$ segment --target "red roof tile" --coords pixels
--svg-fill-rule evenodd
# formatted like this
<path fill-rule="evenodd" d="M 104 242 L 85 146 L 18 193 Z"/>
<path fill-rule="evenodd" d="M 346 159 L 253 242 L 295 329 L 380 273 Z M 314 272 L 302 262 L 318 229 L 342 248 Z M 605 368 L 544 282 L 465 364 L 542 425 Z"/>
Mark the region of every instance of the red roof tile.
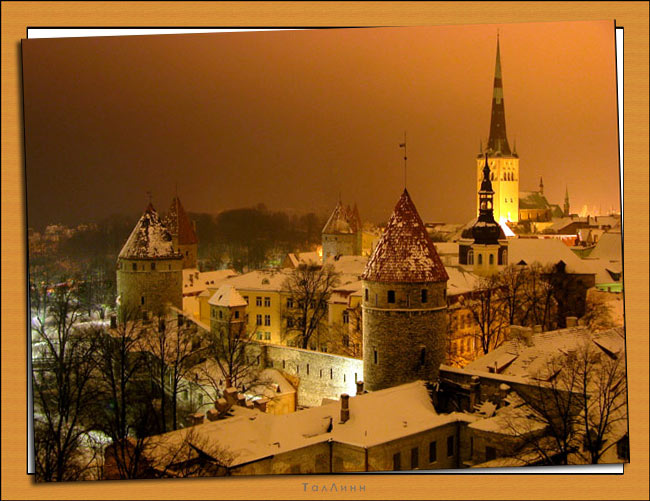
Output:
<path fill-rule="evenodd" d="M 175 196 L 165 220 L 166 225 L 172 235 L 178 235 L 178 241 L 179 245 L 189 245 L 198 243 L 198 239 L 191 223 L 181 203 L 179 198 Z"/>
<path fill-rule="evenodd" d="M 382 282 L 444 282 L 449 278 L 421 219 L 408 193 L 405 189 L 396 206 L 389 220 L 386 228 L 377 246 L 373 252 L 362 276 L 363 280 Z"/>

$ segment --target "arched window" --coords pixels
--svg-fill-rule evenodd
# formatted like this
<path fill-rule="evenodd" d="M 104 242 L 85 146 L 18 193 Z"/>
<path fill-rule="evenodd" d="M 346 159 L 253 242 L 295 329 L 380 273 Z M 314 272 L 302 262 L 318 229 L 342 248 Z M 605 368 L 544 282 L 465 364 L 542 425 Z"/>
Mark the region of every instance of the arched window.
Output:
<path fill-rule="evenodd" d="M 489 265 L 493 265 L 494 263 L 494 255 L 490 253 L 489 256 Z"/>
<path fill-rule="evenodd" d="M 482 259 L 482 254 L 479 254 L 478 257 L 478 265 L 482 265 L 483 264 Z"/>
<path fill-rule="evenodd" d="M 474 263 L 474 255 L 473 250 L 470 249 L 468 252 L 467 257 L 467 262 L 469 265 L 473 265 Z"/>

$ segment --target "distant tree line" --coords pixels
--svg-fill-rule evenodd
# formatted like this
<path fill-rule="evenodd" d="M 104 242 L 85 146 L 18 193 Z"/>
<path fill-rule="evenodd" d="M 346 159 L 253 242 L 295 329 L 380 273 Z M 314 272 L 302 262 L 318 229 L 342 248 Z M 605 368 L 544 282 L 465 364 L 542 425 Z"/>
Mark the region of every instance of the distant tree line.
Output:
<path fill-rule="evenodd" d="M 232 268 L 239 272 L 279 265 L 283 257 L 289 252 L 309 250 L 321 242 L 321 231 L 326 221 L 324 217 L 311 213 L 300 215 L 290 215 L 281 211 L 270 211 L 262 203 L 253 208 L 243 208 L 224 211 L 216 215 L 202 213 L 189 215 L 196 224 L 196 229 L 199 240 L 199 259 L 204 269 Z"/>

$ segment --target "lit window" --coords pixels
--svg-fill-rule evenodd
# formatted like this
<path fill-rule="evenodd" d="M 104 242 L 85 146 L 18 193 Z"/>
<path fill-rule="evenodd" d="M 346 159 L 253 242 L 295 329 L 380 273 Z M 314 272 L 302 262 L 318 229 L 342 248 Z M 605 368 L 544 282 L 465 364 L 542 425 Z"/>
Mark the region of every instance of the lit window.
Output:
<path fill-rule="evenodd" d="M 256 315 L 256 325 L 262 325 L 262 316 L 263 315 L 260 314 Z"/>
<path fill-rule="evenodd" d="M 265 315 L 264 318 L 264 325 L 266 326 L 270 326 L 271 324 L 271 319 L 270 315 Z"/>
<path fill-rule="evenodd" d="M 270 307 L 271 303 L 270 297 L 265 297 L 264 300 L 264 306 L 266 307 Z"/>
<path fill-rule="evenodd" d="M 268 332 L 268 331 L 264 333 L 264 339 L 266 340 L 270 340 L 271 338 L 271 332 Z"/>
<path fill-rule="evenodd" d="M 262 306 L 262 298 L 258 296 L 256 298 L 256 306 Z"/>

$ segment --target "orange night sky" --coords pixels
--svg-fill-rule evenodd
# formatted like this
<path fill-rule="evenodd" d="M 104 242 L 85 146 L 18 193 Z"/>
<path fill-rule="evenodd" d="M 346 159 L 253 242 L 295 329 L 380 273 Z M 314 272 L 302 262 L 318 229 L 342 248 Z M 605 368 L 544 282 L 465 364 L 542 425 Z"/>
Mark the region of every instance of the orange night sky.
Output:
<path fill-rule="evenodd" d="M 30 227 L 53 223 L 75 224 L 117 213 L 140 215 L 151 190 L 155 207 L 166 210 L 178 182 L 178 192 L 188 212 L 208 212 L 263 203 L 272 209 L 330 212 L 340 192 L 345 203 L 357 202 L 363 219 L 386 221 L 403 187 L 402 152 L 398 146 L 406 129 L 408 138 L 408 188 L 424 221 L 466 222 L 475 215 L 475 161 L 481 139 L 485 145 L 489 130 L 497 27 L 499 31 L 508 139 L 520 155 L 520 190 L 535 190 L 542 175 L 548 202 L 562 204 L 567 185 L 573 212 L 587 204 L 606 211 L 619 205 L 614 36 L 614 21 L 593 22 L 393 28 L 336 29 L 272 32 L 48 39 L 23 41 L 23 61 L 28 219 Z"/>

